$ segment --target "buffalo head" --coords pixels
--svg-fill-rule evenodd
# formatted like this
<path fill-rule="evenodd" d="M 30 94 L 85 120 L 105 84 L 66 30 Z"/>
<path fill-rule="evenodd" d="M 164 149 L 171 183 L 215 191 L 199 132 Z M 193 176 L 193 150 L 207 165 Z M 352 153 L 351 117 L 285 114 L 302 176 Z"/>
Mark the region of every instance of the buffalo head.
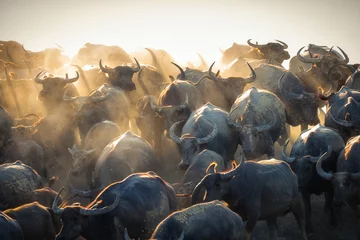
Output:
<path fill-rule="evenodd" d="M 286 152 L 287 146 L 290 140 L 291 139 L 288 139 L 283 148 L 282 154 L 283 160 L 287 162 L 291 167 L 298 177 L 298 183 L 300 188 L 306 186 L 311 180 L 315 174 L 316 168 L 316 164 L 322 155 L 318 156 L 312 156 L 308 155 L 302 156 L 292 156 L 294 157 L 287 156 Z M 330 146 L 328 146 L 327 153 L 328 151 L 330 157 L 332 150 Z"/>
<path fill-rule="evenodd" d="M 184 121 L 180 121 L 176 123 L 170 128 L 169 133 L 172 140 L 178 144 L 182 155 L 182 160 L 178 167 L 182 170 L 186 170 L 190 165 L 193 158 L 199 153 L 203 150 L 203 145 L 207 144 L 213 140 L 217 136 L 218 132 L 218 126 L 214 123 L 207 120 L 199 122 L 203 124 L 203 128 L 207 125 L 211 125 L 211 131 L 205 136 L 200 138 L 192 136 L 189 134 L 185 134 L 181 137 L 177 136 L 175 132 L 178 125 Z"/>
<path fill-rule="evenodd" d="M 100 58 L 99 66 L 102 72 L 109 74 L 108 75 L 108 80 L 111 85 L 119 87 L 125 91 L 132 91 L 136 90 L 136 86 L 132 80 L 134 73 L 139 72 L 141 69 L 139 62 L 134 58 L 136 62 L 137 66 L 135 68 L 127 66 L 118 66 L 114 68 L 109 68 L 105 66 L 105 68 L 102 64 L 102 62 Z"/>
<path fill-rule="evenodd" d="M 227 98 L 228 102 L 232 104 L 235 101 L 239 94 L 243 92 L 245 85 L 254 82 L 256 78 L 256 74 L 250 64 L 247 63 L 252 73 L 251 76 L 247 77 L 248 78 L 236 77 L 223 78 L 217 75 L 220 73 L 218 71 L 216 75 L 212 72 L 213 65 L 214 67 L 215 61 L 210 67 L 208 72 L 209 76 L 209 80 L 210 78 L 218 87 L 223 93 L 226 98 Z M 201 79 L 197 84 L 196 85 L 200 83 Z"/>
<path fill-rule="evenodd" d="M 228 172 L 216 173 L 214 166 L 209 166 L 213 170 L 208 170 L 214 173 L 207 174 L 197 185 L 194 190 L 192 194 L 192 203 L 193 205 L 197 203 L 213 201 L 214 200 L 223 200 L 226 196 L 230 194 L 230 182 L 233 178 L 235 176 L 241 171 L 244 163 L 245 163 L 245 158 L 243 153 L 242 158 L 240 165 Z"/>
<path fill-rule="evenodd" d="M 271 42 L 262 45 L 257 43 L 255 44 L 250 41 L 253 39 L 249 39 L 247 42 L 249 46 L 259 50 L 260 52 L 264 57 L 264 58 L 269 60 L 269 63 L 272 63 L 281 65 L 283 61 L 289 59 L 290 57 L 289 53 L 285 50 L 288 48 L 288 45 L 282 41 L 276 40 L 278 42 Z"/>
<path fill-rule="evenodd" d="M 60 215 L 63 225 L 56 239 L 59 240 L 68 240 L 75 239 L 81 235 L 88 224 L 91 218 L 95 218 L 104 214 L 108 213 L 112 211 L 116 208 L 120 201 L 120 196 L 116 195 L 114 202 L 110 205 L 99 208 L 97 203 L 90 208 L 86 208 L 82 207 L 78 204 L 67 206 L 63 208 L 59 207 L 58 204 L 59 197 L 63 189 L 58 193 L 53 203 L 52 209 L 55 214 Z"/>

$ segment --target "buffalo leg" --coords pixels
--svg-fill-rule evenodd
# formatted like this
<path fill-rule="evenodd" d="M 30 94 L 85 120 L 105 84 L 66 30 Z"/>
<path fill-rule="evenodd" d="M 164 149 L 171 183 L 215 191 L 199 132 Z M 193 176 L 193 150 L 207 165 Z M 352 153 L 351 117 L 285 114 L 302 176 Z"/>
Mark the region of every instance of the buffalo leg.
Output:
<path fill-rule="evenodd" d="M 245 240 L 250 240 L 251 238 L 251 234 L 253 231 L 256 225 L 258 219 L 260 215 L 256 210 L 252 210 L 256 208 L 251 208 L 249 209 L 250 214 L 248 216 L 248 220 L 246 224 L 245 231 Z"/>
<path fill-rule="evenodd" d="M 306 192 L 301 193 L 305 209 L 306 225 L 306 229 L 307 233 L 311 233 L 313 232 L 311 218 L 311 207 L 310 194 Z"/>
<path fill-rule="evenodd" d="M 330 191 L 325 193 L 325 205 L 324 209 L 325 211 L 329 211 L 330 215 L 330 223 L 332 226 L 336 226 L 337 224 L 334 210 L 333 203 L 333 192 L 332 190 Z"/>
<path fill-rule="evenodd" d="M 278 230 L 277 219 L 276 217 L 274 218 L 267 219 L 267 224 L 269 229 L 270 235 L 270 239 L 273 240 L 277 240 L 278 236 Z"/>
<path fill-rule="evenodd" d="M 291 204 L 290 208 L 294 215 L 299 227 L 301 231 L 303 236 L 303 240 L 308 240 L 306 233 L 305 226 L 304 215 L 301 202 L 301 197 L 299 194 L 291 203 Z"/>

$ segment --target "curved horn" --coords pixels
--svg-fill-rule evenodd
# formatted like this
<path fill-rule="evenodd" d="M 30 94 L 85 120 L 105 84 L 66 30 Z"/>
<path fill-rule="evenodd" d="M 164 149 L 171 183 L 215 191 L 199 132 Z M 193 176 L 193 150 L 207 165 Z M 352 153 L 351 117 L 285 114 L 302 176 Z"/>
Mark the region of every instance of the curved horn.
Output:
<path fill-rule="evenodd" d="M 241 162 L 236 168 L 231 170 L 231 171 L 225 173 L 221 173 L 221 179 L 225 180 L 228 179 L 232 178 L 234 176 L 239 173 L 245 162 L 245 158 L 244 153 L 243 151 L 242 154 Z"/>
<path fill-rule="evenodd" d="M 180 76 L 179 80 L 185 80 L 186 78 L 185 72 L 184 71 L 180 66 L 173 62 L 171 62 L 173 65 L 177 67 L 180 71 Z"/>
<path fill-rule="evenodd" d="M 211 141 L 217 136 L 218 132 L 218 126 L 213 122 L 209 120 L 208 121 L 213 124 L 213 129 L 211 133 L 206 136 L 202 138 L 198 138 L 196 139 L 198 144 L 202 144 L 209 143 Z"/>
<path fill-rule="evenodd" d="M 267 108 L 272 114 L 271 121 L 267 124 L 260 126 L 255 127 L 256 131 L 261 132 L 267 131 L 271 129 L 276 123 L 276 116 L 274 112 L 269 108 Z"/>
<path fill-rule="evenodd" d="M 283 159 L 284 160 L 288 163 L 290 164 L 294 162 L 296 158 L 295 157 L 291 157 L 287 156 L 286 152 L 287 146 L 290 140 L 290 138 L 288 139 L 287 140 L 284 146 L 283 147 L 282 155 Z"/>
<path fill-rule="evenodd" d="M 283 85 L 284 85 L 283 80 L 284 80 L 284 76 L 289 73 L 287 72 L 285 72 L 281 77 L 278 83 L 278 87 L 279 87 L 281 93 L 287 96 L 287 98 L 291 99 L 295 99 L 299 100 L 303 99 L 304 96 L 302 94 L 298 94 L 290 92 L 285 89 Z"/>
<path fill-rule="evenodd" d="M 327 173 L 323 170 L 321 166 L 323 159 L 327 159 L 331 154 L 331 152 L 325 152 L 319 159 L 316 164 L 316 169 L 318 174 L 323 178 L 327 180 L 331 180 L 331 179 L 333 175 L 334 174 Z"/>
<path fill-rule="evenodd" d="M 238 107 L 234 109 L 228 114 L 228 115 L 226 119 L 227 125 L 232 128 L 236 128 L 234 129 L 239 130 L 242 128 L 241 121 L 239 121 L 236 123 L 232 121 L 231 116 L 233 112 L 237 109 L 238 109 Z"/>
<path fill-rule="evenodd" d="M 322 100 L 325 101 L 329 100 L 334 94 L 335 93 L 331 93 L 332 89 L 332 85 L 330 85 L 330 88 L 324 95 L 323 90 L 320 86 L 318 89 L 317 93 L 317 97 Z"/>
<path fill-rule="evenodd" d="M 175 130 L 176 128 L 179 124 L 185 122 L 183 121 L 179 121 L 175 123 L 174 123 L 169 130 L 169 135 L 171 139 L 175 142 L 179 144 L 181 144 L 182 140 L 182 139 L 175 134 Z"/>
<path fill-rule="evenodd" d="M 287 49 L 288 47 L 288 46 L 285 42 L 278 40 L 274 39 L 281 44 L 282 44 L 283 49 Z"/>
<path fill-rule="evenodd" d="M 141 67 L 137 59 L 134 57 L 134 59 L 136 63 L 137 67 L 135 68 L 131 68 L 133 72 L 139 72 L 141 69 Z"/>
<path fill-rule="evenodd" d="M 248 39 L 247 44 L 252 47 L 256 48 L 265 47 L 267 46 L 267 44 L 263 45 L 255 44 L 251 43 L 251 40 L 253 39 Z"/>
<path fill-rule="evenodd" d="M 198 195 L 203 191 L 201 190 L 206 190 L 204 186 L 203 187 L 203 183 L 201 180 L 195 187 L 192 193 L 192 194 L 191 204 L 193 205 L 197 203 L 202 202 L 197 200 L 199 200 L 199 199 Z M 202 198 L 200 199 L 202 200 Z"/>
<path fill-rule="evenodd" d="M 256 77 L 256 74 L 254 70 L 251 65 L 247 62 L 246 62 L 251 71 L 251 76 L 247 78 L 244 79 L 244 82 L 248 84 L 255 81 Z"/>
<path fill-rule="evenodd" d="M 297 53 L 297 56 L 300 61 L 306 63 L 318 63 L 322 61 L 323 60 L 323 56 L 319 58 L 306 58 L 302 56 L 301 57 L 301 53 L 300 55 L 301 51 L 306 47 L 302 47 L 302 49 L 301 47 Z"/>
<path fill-rule="evenodd" d="M 64 189 L 64 186 L 58 193 L 55 198 L 52 205 L 52 209 L 55 214 L 59 214 L 60 215 L 62 213 L 63 209 L 59 207 L 58 208 L 58 204 L 59 198 L 61 194 Z"/>
<path fill-rule="evenodd" d="M 349 62 L 349 58 L 347 54 L 338 46 L 336 47 L 340 50 L 344 57 L 344 61 L 347 65 Z"/>
<path fill-rule="evenodd" d="M 113 69 L 104 67 L 102 64 L 102 59 L 100 59 L 99 64 L 99 68 L 100 68 L 102 72 L 110 74 L 110 73 L 114 73 L 116 71 Z"/>
<path fill-rule="evenodd" d="M 217 72 L 216 77 L 212 71 L 213 65 L 214 67 L 215 62 L 213 62 L 210 67 L 208 71 L 209 78 L 212 80 L 216 80 L 215 81 L 219 78 L 217 78 L 218 73 Z"/>
<path fill-rule="evenodd" d="M 322 155 L 321 155 L 317 157 L 313 157 L 311 156 L 309 157 L 309 161 L 313 163 L 317 163 L 317 162 L 320 158 Z M 325 159 L 329 157 L 330 157 L 331 153 L 332 153 L 332 149 L 330 145 L 328 145 L 327 153 L 329 153 Z"/>
<path fill-rule="evenodd" d="M 76 77 L 72 78 L 68 78 L 68 77 L 67 73 L 66 76 L 64 80 L 62 81 L 66 83 L 71 83 L 76 82 L 79 78 L 80 76 L 78 72 L 76 70 Z"/>
<path fill-rule="evenodd" d="M 183 230 L 181 234 L 177 240 L 183 240 L 185 235 L 184 230 Z"/>
<path fill-rule="evenodd" d="M 206 75 L 204 76 L 200 79 L 200 80 L 195 83 L 192 84 L 196 86 L 201 83 L 202 81 L 203 80 L 207 78 L 208 79 L 210 79 L 210 77 Z"/>
<path fill-rule="evenodd" d="M 128 234 L 127 228 L 125 228 L 124 233 L 124 239 L 127 240 L 131 240 L 131 239 Z"/>
<path fill-rule="evenodd" d="M 115 201 L 109 206 L 106 206 L 102 208 L 98 209 L 86 209 L 80 208 L 80 214 L 83 215 L 88 216 L 101 215 L 110 212 L 116 208 L 120 200 L 120 196 L 121 195 L 117 194 L 116 195 Z"/>
<path fill-rule="evenodd" d="M 38 78 L 40 77 L 40 75 L 46 70 L 42 70 L 44 71 L 39 72 L 36 76 L 34 80 L 35 80 L 35 82 L 39 84 L 42 84 L 46 81 L 43 79 Z"/>

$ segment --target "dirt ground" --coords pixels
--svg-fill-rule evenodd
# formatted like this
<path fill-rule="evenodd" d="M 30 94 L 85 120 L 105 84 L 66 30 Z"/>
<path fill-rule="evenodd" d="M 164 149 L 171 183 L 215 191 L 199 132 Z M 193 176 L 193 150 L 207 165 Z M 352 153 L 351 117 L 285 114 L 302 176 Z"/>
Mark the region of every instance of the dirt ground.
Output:
<path fill-rule="evenodd" d="M 329 223 L 329 219 L 328 214 L 323 212 L 324 200 L 324 196 L 317 196 L 313 195 L 311 199 L 312 207 L 312 218 L 314 233 L 308 236 L 308 240 L 358 240 L 357 236 L 358 226 L 356 219 L 351 209 L 347 207 L 343 207 L 341 215 L 338 218 L 338 227 L 332 227 Z M 285 216 L 278 219 L 279 235 L 279 240 L 302 240 L 301 233 L 296 223 L 294 216 L 290 213 Z M 256 226 L 252 236 L 252 240 L 270 240 L 268 229 L 265 221 L 260 221 Z"/>

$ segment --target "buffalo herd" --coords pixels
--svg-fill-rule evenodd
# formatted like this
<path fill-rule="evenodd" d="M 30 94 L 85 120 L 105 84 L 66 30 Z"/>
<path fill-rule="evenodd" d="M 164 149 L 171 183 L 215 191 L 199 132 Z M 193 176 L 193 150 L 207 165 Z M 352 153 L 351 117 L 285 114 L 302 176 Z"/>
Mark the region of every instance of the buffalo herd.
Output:
<path fill-rule="evenodd" d="M 360 239 L 358 220 L 360 199 L 360 64 L 351 63 L 347 54 L 340 48 L 311 44 L 298 50 L 297 54 L 290 59 L 287 43 L 277 40 L 262 45 L 250 39 L 245 45 L 235 43 L 223 52 L 220 60 L 209 65 L 200 54 L 201 66 L 195 66 L 190 62 L 181 67 L 167 51 L 147 48 L 138 52 L 128 53 L 120 47 L 86 43 L 72 59 L 64 55 L 61 46 L 33 53 L 16 41 L 0 41 L 0 240 L 119 240 L 142 239 L 177 240 L 205 240 L 300 239 L 304 240 L 347 239 Z M 262 220 L 266 220 L 267 229 L 262 230 Z M 286 60 L 290 61 L 288 70 L 283 65 Z M 317 210 L 320 201 L 324 210 Z M 327 215 L 325 219 L 319 220 L 321 214 Z M 290 211 L 294 218 L 286 216 Z"/>

